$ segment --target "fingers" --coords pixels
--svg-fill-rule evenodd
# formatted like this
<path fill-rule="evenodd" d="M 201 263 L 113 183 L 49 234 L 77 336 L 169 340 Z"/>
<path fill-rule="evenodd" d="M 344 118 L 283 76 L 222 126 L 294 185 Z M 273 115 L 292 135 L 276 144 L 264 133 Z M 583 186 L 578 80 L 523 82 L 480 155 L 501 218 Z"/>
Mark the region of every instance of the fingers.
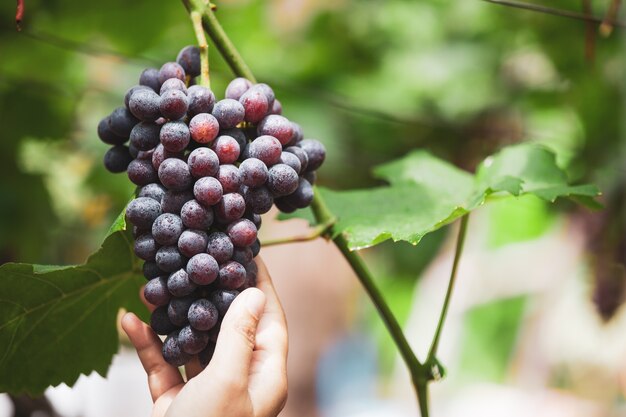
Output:
<path fill-rule="evenodd" d="M 211 378 L 217 375 L 235 385 L 245 387 L 247 386 L 250 365 L 255 344 L 257 327 L 265 306 L 266 298 L 263 292 L 256 288 L 249 288 L 242 292 L 232 303 L 222 322 L 213 357 L 206 372 L 201 373 L 198 378 L 207 377 Z"/>
<path fill-rule="evenodd" d="M 158 337 L 151 328 L 140 320 L 137 316 L 132 313 L 128 313 L 123 316 L 121 323 L 122 327 L 135 347 L 140 360 L 148 377 L 148 384 L 153 401 L 156 401 L 161 395 L 175 386 L 184 383 L 178 369 L 167 363 L 162 356 L 162 343 Z"/>

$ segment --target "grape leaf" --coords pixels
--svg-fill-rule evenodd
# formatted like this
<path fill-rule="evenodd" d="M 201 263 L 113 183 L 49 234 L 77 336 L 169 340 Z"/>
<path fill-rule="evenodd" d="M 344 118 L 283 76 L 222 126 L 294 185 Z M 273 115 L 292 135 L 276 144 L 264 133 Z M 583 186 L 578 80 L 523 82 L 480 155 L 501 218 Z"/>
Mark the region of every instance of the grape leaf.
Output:
<path fill-rule="evenodd" d="M 50 385 L 56 385 L 63 382 L 72 385 L 81 374 L 87 374 L 94 370 L 104 376 L 113 356 L 118 350 L 118 337 L 116 325 L 116 318 L 120 307 L 136 312 L 145 317 L 146 310 L 138 298 L 139 289 L 145 281 L 141 275 L 132 250 L 131 238 L 122 215 L 114 224 L 102 245 L 84 264 L 72 266 L 56 266 L 10 263 L 0 266 L 0 392 L 40 394 Z"/>
<path fill-rule="evenodd" d="M 391 185 L 368 189 L 336 191 L 318 188 L 330 210 L 337 218 L 335 233 L 342 233 L 347 237 L 350 248 L 354 250 L 376 245 L 389 239 L 417 244 L 425 234 L 435 231 L 484 204 L 493 195 L 510 195 L 517 196 L 532 194 L 551 203 L 560 197 L 569 197 L 596 209 L 599 205 L 593 198 L 600 194 L 596 187 L 591 185 L 572 186 L 568 184 L 566 176 L 556 163 L 555 155 L 547 148 L 534 144 L 521 144 L 506 148 L 485 160 L 473 175 L 423 151 L 415 151 L 400 159 L 373 169 L 375 176 L 388 181 Z M 295 212 L 292 217 L 312 218 L 310 211 Z"/>

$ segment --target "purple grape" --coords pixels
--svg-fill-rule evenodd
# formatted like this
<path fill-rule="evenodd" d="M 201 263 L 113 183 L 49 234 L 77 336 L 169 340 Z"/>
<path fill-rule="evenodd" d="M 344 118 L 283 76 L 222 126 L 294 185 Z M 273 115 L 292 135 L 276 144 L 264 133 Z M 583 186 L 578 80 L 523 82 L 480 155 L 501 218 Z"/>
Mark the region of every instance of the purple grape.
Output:
<path fill-rule="evenodd" d="M 211 293 L 209 299 L 212 303 L 217 309 L 221 317 L 224 317 L 230 306 L 239 293 L 239 291 L 233 290 L 218 290 Z"/>
<path fill-rule="evenodd" d="M 271 87 L 264 83 L 259 83 L 255 85 L 252 87 L 256 90 L 260 91 L 266 96 L 268 104 L 268 107 L 271 109 L 273 106 L 275 99 L 275 94 Z"/>
<path fill-rule="evenodd" d="M 215 213 L 220 221 L 225 222 L 231 222 L 242 217 L 245 211 L 246 205 L 244 198 L 239 193 L 229 193 L 223 195 L 222 199 L 217 204 L 215 208 Z"/>
<path fill-rule="evenodd" d="M 160 203 L 165 192 L 166 191 L 164 187 L 157 183 L 152 183 L 146 185 L 141 188 L 138 194 L 138 197 L 147 197 L 151 198 Z"/>
<path fill-rule="evenodd" d="M 171 298 L 171 294 L 168 290 L 168 280 L 166 276 L 162 276 L 152 279 L 145 285 L 144 290 L 144 298 L 150 303 L 156 306 L 162 306 L 168 304 Z"/>
<path fill-rule="evenodd" d="M 283 110 L 282 105 L 278 99 L 275 99 L 270 111 L 270 114 L 282 115 Z"/>
<path fill-rule="evenodd" d="M 297 210 L 297 207 L 296 207 L 288 201 L 285 197 L 281 197 L 274 200 L 274 202 L 276 206 L 281 212 L 286 213 L 291 213 Z"/>
<path fill-rule="evenodd" d="M 177 246 L 163 246 L 157 251 L 155 259 L 156 263 L 159 268 L 165 272 L 173 272 L 183 267 L 184 265 L 184 260 L 182 256 L 178 251 Z"/>
<path fill-rule="evenodd" d="M 216 232 L 210 234 L 208 238 L 207 253 L 210 255 L 220 264 L 224 263 L 231 259 L 233 253 L 234 247 L 229 237 L 224 233 L 220 232 Z"/>
<path fill-rule="evenodd" d="M 282 145 L 289 143 L 293 135 L 293 124 L 285 117 L 278 115 L 268 115 L 260 121 L 257 127 L 258 136 L 267 135 L 277 138 Z"/>
<path fill-rule="evenodd" d="M 215 101 L 215 96 L 211 90 L 202 86 L 195 85 L 188 88 L 187 94 L 189 102 L 188 111 L 189 117 L 193 117 L 198 114 L 203 113 L 210 113 L 213 109 Z"/>
<path fill-rule="evenodd" d="M 151 315 L 151 320 L 150 324 L 152 329 L 159 335 L 166 335 L 176 330 L 178 328 L 170 320 L 168 316 L 168 306 L 162 306 L 156 308 Z"/>
<path fill-rule="evenodd" d="M 209 341 L 209 336 L 207 332 L 200 331 L 195 329 L 190 326 L 186 326 L 182 328 L 179 334 L 178 339 L 179 344 L 183 351 L 189 354 L 196 354 L 203 350 L 207 345 Z"/>
<path fill-rule="evenodd" d="M 239 143 L 232 137 L 223 135 L 220 136 L 212 143 L 211 148 L 215 153 L 218 157 L 220 164 L 231 164 L 237 161 L 239 157 L 240 153 L 240 148 Z"/>
<path fill-rule="evenodd" d="M 242 160 L 243 149 L 247 146 L 248 142 L 246 135 L 242 129 L 236 128 L 231 129 L 221 129 L 219 135 L 221 136 L 223 135 L 233 137 L 237 142 L 239 146 L 240 151 L 240 155 L 239 159 Z"/>
<path fill-rule="evenodd" d="M 149 261 L 144 262 L 144 263 L 142 268 L 144 277 L 149 280 L 157 277 L 163 275 L 163 271 L 161 271 L 158 267 L 155 262 Z"/>
<path fill-rule="evenodd" d="M 307 180 L 312 185 L 316 183 L 317 179 L 317 175 L 316 171 L 308 171 L 304 173 L 303 178 Z"/>
<path fill-rule="evenodd" d="M 242 183 L 247 186 L 253 188 L 259 187 L 265 184 L 268 178 L 268 170 L 266 165 L 261 160 L 254 158 L 249 158 L 242 162 L 239 167 L 239 171 L 241 175 Z"/>
<path fill-rule="evenodd" d="M 248 149 L 248 157 L 258 159 L 265 163 L 267 166 L 271 166 L 279 161 L 282 151 L 282 146 L 278 139 L 271 136 L 263 135 L 265 136 L 260 136 L 250 143 Z"/>
<path fill-rule="evenodd" d="M 186 113 L 188 109 L 188 98 L 184 92 L 176 89 L 171 89 L 161 93 L 160 107 L 160 111 L 163 117 L 173 120 L 177 120 L 183 117 Z"/>
<path fill-rule="evenodd" d="M 146 86 L 157 92 L 159 91 L 161 83 L 159 80 L 159 71 L 155 68 L 147 68 L 140 74 L 139 84 Z"/>
<path fill-rule="evenodd" d="M 183 231 L 178 240 L 178 248 L 180 253 L 186 257 L 190 258 L 195 255 L 201 253 L 205 251 L 208 243 L 207 233 L 201 230 L 188 229 L 188 230 Z"/>
<path fill-rule="evenodd" d="M 151 161 L 140 159 L 135 159 L 130 162 L 127 168 L 127 174 L 129 178 L 133 183 L 137 185 L 142 186 L 158 181 L 158 176 L 156 171 L 152 165 Z"/>
<path fill-rule="evenodd" d="M 177 153 L 184 151 L 190 140 L 190 132 L 188 127 L 183 121 L 171 121 L 173 122 L 168 122 L 163 125 L 160 131 L 160 141 L 166 151 Z"/>
<path fill-rule="evenodd" d="M 198 47 L 191 45 L 183 48 L 179 53 L 175 61 L 184 69 L 186 75 L 193 77 L 199 76 L 201 71 L 200 55 L 200 51 Z"/>
<path fill-rule="evenodd" d="M 305 172 L 307 168 L 308 164 L 308 156 L 306 152 L 301 148 L 296 146 L 290 146 L 286 148 L 285 147 L 285 152 L 287 152 L 293 154 L 298 158 L 300 162 L 301 168 L 299 172 Z M 281 159 L 283 155 L 281 153 Z"/>
<path fill-rule="evenodd" d="M 189 201 L 184 204 L 180 212 L 181 218 L 185 226 L 192 229 L 208 230 L 213 223 L 214 218 L 213 215 L 213 211 L 211 208 L 207 208 L 202 205 L 195 199 Z"/>
<path fill-rule="evenodd" d="M 257 238 L 254 243 L 250 246 L 250 248 L 252 252 L 253 258 L 257 256 L 259 254 L 261 247 L 261 245 L 259 239 Z M 258 230 L 258 227 L 257 228 Z"/>
<path fill-rule="evenodd" d="M 233 253 L 232 260 L 237 262 L 243 265 L 245 265 L 251 261 L 252 261 L 253 257 L 253 253 L 251 248 L 249 247 L 243 247 L 245 248 L 237 247 L 239 248 L 235 248 Z"/>
<path fill-rule="evenodd" d="M 129 110 L 124 107 L 117 107 L 111 114 L 108 119 L 109 124 L 108 127 L 115 135 L 126 138 L 129 136 L 132 129 L 139 121 L 136 117 L 131 114 Z"/>
<path fill-rule="evenodd" d="M 182 153 L 178 152 L 172 152 L 168 151 L 164 148 L 162 144 L 159 144 L 154 150 L 151 157 L 152 164 L 155 170 L 159 171 L 158 170 L 162 162 L 166 159 L 171 158 L 175 158 L 182 159 Z"/>
<path fill-rule="evenodd" d="M 130 108 L 130 99 L 135 92 L 141 90 L 145 90 L 154 92 L 151 88 L 146 86 L 140 85 L 135 85 L 128 89 L 125 95 L 124 99 L 124 103 L 126 108 L 133 113 L 133 112 Z M 137 115 L 134 116 L 138 117 Z"/>
<path fill-rule="evenodd" d="M 159 137 L 161 126 L 151 122 L 140 122 L 134 126 L 130 134 L 130 143 L 140 151 L 147 151 L 156 147 L 159 143 Z"/>
<path fill-rule="evenodd" d="M 189 169 L 193 177 L 198 178 L 216 175 L 219 169 L 219 165 L 220 165 L 218 157 L 215 152 L 208 148 L 199 148 L 189 153 L 188 162 Z"/>
<path fill-rule="evenodd" d="M 232 80 L 227 87 L 225 93 L 225 97 L 229 99 L 239 100 L 244 93 L 250 88 L 254 85 L 248 80 L 244 78 L 240 77 Z"/>
<path fill-rule="evenodd" d="M 218 203 L 222 197 L 223 193 L 222 186 L 218 180 L 212 177 L 204 177 L 197 180 L 193 188 L 195 199 L 208 208 Z"/>
<path fill-rule="evenodd" d="M 110 116 L 107 116 L 99 122 L 97 129 L 97 133 L 102 142 L 112 145 L 122 145 L 128 140 L 128 136 L 121 136 L 112 131 L 110 127 Z"/>
<path fill-rule="evenodd" d="M 153 199 L 146 197 L 140 197 L 131 201 L 126 208 L 126 217 L 131 223 L 139 228 L 145 229 L 149 229 L 154 221 L 161 213 L 161 205 Z"/>
<path fill-rule="evenodd" d="M 166 62 L 160 69 L 158 75 L 158 80 L 161 85 L 167 80 L 171 78 L 177 78 L 184 82 L 186 74 L 182 66 L 177 63 L 173 62 Z"/>
<path fill-rule="evenodd" d="M 209 285 L 217 278 L 219 271 L 219 267 L 217 262 L 214 257 L 206 253 L 200 253 L 195 255 L 188 261 L 186 269 L 190 279 L 198 285 Z"/>
<path fill-rule="evenodd" d="M 216 307 L 207 299 L 197 299 L 190 307 L 188 311 L 188 320 L 190 325 L 194 328 L 201 331 L 207 331 L 214 327 L 217 323 L 219 313 Z"/>
<path fill-rule="evenodd" d="M 158 178 L 164 186 L 170 190 L 177 191 L 182 191 L 189 188 L 193 181 L 192 177 L 187 164 L 182 160 L 174 158 L 167 158 L 160 166 L 158 172 Z"/>
<path fill-rule="evenodd" d="M 144 234 L 138 237 L 137 237 L 134 243 L 134 252 L 136 256 L 143 260 L 148 261 L 154 261 L 159 246 L 151 234 Z"/>
<path fill-rule="evenodd" d="M 187 95 L 187 88 L 184 82 L 177 78 L 171 78 L 167 80 L 161 85 L 160 92 L 159 92 L 161 96 L 167 91 L 172 90 L 178 90 Z"/>
<path fill-rule="evenodd" d="M 292 205 L 297 208 L 304 208 L 309 206 L 313 200 L 314 194 L 313 188 L 311 184 L 305 179 L 301 178 L 299 182 L 298 188 L 290 195 L 284 198 Z"/>
<path fill-rule="evenodd" d="M 283 196 L 291 194 L 298 188 L 299 180 L 297 172 L 289 166 L 284 164 L 276 164 L 269 169 L 269 174 L 267 184 L 268 188 L 274 196 Z"/>
<path fill-rule="evenodd" d="M 178 240 L 184 229 L 183 223 L 180 217 L 175 214 L 169 213 L 164 213 L 155 220 L 152 226 L 152 234 L 156 242 L 162 245 L 173 245 L 177 244 Z"/>
<path fill-rule="evenodd" d="M 129 99 L 128 108 L 133 115 L 140 120 L 147 121 L 154 121 L 161 117 L 160 105 L 161 103 L 161 97 L 152 90 L 146 87 L 146 88 L 133 91 Z"/>
<path fill-rule="evenodd" d="M 326 152 L 324 145 L 319 142 L 319 141 L 311 139 L 304 139 L 299 145 L 307 154 L 309 163 L 308 161 L 307 171 L 314 171 L 318 169 L 325 160 Z"/>
<path fill-rule="evenodd" d="M 184 352 L 180 346 L 178 339 L 178 330 L 169 334 L 165 340 L 163 344 L 162 350 L 163 358 L 170 364 L 177 367 L 182 366 L 186 363 L 191 359 L 190 355 Z"/>
<path fill-rule="evenodd" d="M 298 123 L 292 122 L 291 122 L 293 126 L 293 135 L 288 145 L 290 146 L 297 145 L 303 140 L 303 133 L 302 128 Z"/>
<path fill-rule="evenodd" d="M 199 113 L 192 118 L 189 125 L 190 134 L 194 141 L 205 144 L 211 142 L 216 138 L 220 128 L 218 121 L 213 115 L 206 113 Z"/>
<path fill-rule="evenodd" d="M 222 187 L 224 193 L 230 193 L 237 192 L 241 185 L 241 176 L 239 170 L 235 165 L 228 164 L 226 165 L 220 165 L 216 177 Z"/>
<path fill-rule="evenodd" d="M 238 101 L 231 99 L 224 99 L 215 103 L 212 113 L 219 123 L 220 128 L 225 129 L 233 128 L 243 121 L 244 121 L 245 111 L 244 106 Z"/>
<path fill-rule="evenodd" d="M 192 200 L 194 196 L 192 192 L 188 190 L 178 192 L 176 191 L 169 190 L 165 192 L 165 193 L 161 201 L 161 206 L 164 213 L 180 214 L 182 208 L 184 204 L 188 201 Z"/>
<path fill-rule="evenodd" d="M 227 231 L 228 235 L 232 242 L 234 246 L 239 247 L 245 247 L 249 246 L 253 244 L 257 237 L 257 229 L 253 222 L 247 219 L 240 219 L 233 222 L 227 227 Z"/>
<path fill-rule="evenodd" d="M 188 321 L 187 317 L 189 308 L 195 300 L 196 297 L 192 296 L 188 296 L 180 298 L 172 298 L 168 306 L 168 317 L 173 324 L 177 326 L 181 327 L 186 325 Z"/>
<path fill-rule="evenodd" d="M 126 171 L 130 163 L 133 159 L 129 152 L 129 148 L 123 145 L 117 145 L 110 148 L 105 154 L 103 160 L 104 165 L 107 170 L 113 173 L 120 173 Z"/>
<path fill-rule="evenodd" d="M 260 230 L 262 223 L 262 217 L 260 214 L 254 213 L 247 213 L 246 218 L 247 218 L 253 222 L 257 228 L 257 230 Z"/>
<path fill-rule="evenodd" d="M 172 295 L 176 297 L 183 297 L 188 295 L 192 293 L 197 287 L 195 283 L 191 281 L 187 273 L 184 269 L 179 269 L 171 273 L 167 279 L 167 288 Z"/>
<path fill-rule="evenodd" d="M 288 152 L 282 152 L 281 157 L 279 161 L 279 164 L 284 164 L 290 166 L 298 175 L 301 171 L 301 163 L 299 158 L 295 154 Z"/>
<path fill-rule="evenodd" d="M 251 123 L 259 123 L 266 115 L 270 108 L 267 98 L 263 92 L 253 87 L 244 93 L 239 99 L 239 100 L 245 111 L 244 120 Z"/>

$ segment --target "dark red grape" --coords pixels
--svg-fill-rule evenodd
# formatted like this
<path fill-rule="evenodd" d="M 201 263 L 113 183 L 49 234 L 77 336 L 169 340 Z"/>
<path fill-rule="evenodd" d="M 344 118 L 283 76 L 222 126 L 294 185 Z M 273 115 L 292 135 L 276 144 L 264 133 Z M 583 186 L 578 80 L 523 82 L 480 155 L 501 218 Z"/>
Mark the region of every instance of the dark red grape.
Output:
<path fill-rule="evenodd" d="M 222 187 L 219 181 L 212 177 L 204 177 L 197 180 L 193 188 L 195 199 L 208 208 L 218 203 L 222 197 L 223 193 Z"/>
<path fill-rule="evenodd" d="M 242 95 L 253 85 L 250 81 L 244 78 L 240 77 L 232 80 L 227 87 L 225 93 L 226 98 L 235 100 L 239 100 Z"/>
<path fill-rule="evenodd" d="M 215 208 L 215 214 L 220 221 L 225 222 L 231 222 L 242 217 L 246 208 L 245 200 L 239 193 L 229 193 L 223 195 L 222 199 L 218 202 Z"/>
<path fill-rule="evenodd" d="M 234 246 L 241 247 L 245 247 L 249 246 L 253 244 L 257 237 L 257 229 L 253 222 L 249 220 L 244 218 L 245 219 L 240 219 L 233 222 L 227 227 L 227 231 L 228 235 L 232 242 Z"/>
<path fill-rule="evenodd" d="M 144 298 L 150 303 L 156 306 L 162 306 L 168 304 L 171 298 L 171 294 L 168 290 L 168 285 L 167 287 L 168 280 L 166 276 L 161 276 L 151 280 L 145 285 L 144 290 Z"/>
<path fill-rule="evenodd" d="M 190 325 L 194 328 L 201 331 L 207 331 L 214 327 L 217 323 L 219 313 L 217 309 L 209 300 L 201 298 L 195 301 L 190 307 L 188 311 L 188 320 Z"/>
<path fill-rule="evenodd" d="M 112 132 L 116 135 L 121 137 L 128 138 L 132 129 L 139 121 L 136 117 L 131 114 L 129 110 L 124 107 L 117 107 L 111 114 L 108 119 L 109 123 L 109 127 Z"/>
<path fill-rule="evenodd" d="M 210 149 L 205 147 L 196 149 L 190 153 L 187 162 L 191 173 L 193 177 L 198 178 L 216 175 L 219 169 L 219 160 L 217 155 Z"/>
<path fill-rule="evenodd" d="M 189 354 L 196 354 L 203 350 L 207 345 L 209 341 L 209 336 L 207 332 L 200 331 L 195 329 L 190 326 L 184 326 L 181 330 L 178 336 L 178 342 L 183 351 Z"/>
<path fill-rule="evenodd" d="M 190 134 L 194 141 L 205 144 L 214 140 L 218 134 L 220 126 L 217 119 L 213 115 L 206 113 L 201 113 L 194 116 L 189 123 Z"/>
<path fill-rule="evenodd" d="M 279 164 L 284 164 L 290 166 L 298 175 L 301 171 L 301 163 L 299 158 L 295 154 L 288 152 L 282 152 L 281 157 L 279 161 Z"/>
<path fill-rule="evenodd" d="M 260 121 L 257 127 L 257 132 L 259 136 L 266 135 L 272 136 L 278 139 L 281 144 L 285 145 L 291 141 L 294 132 L 293 129 L 293 123 L 286 118 L 280 115 L 268 115 Z"/>
<path fill-rule="evenodd" d="M 250 143 L 248 149 L 248 157 L 258 159 L 264 162 L 267 166 L 271 166 L 279 161 L 282 151 L 282 146 L 280 142 L 272 136 L 264 135 L 265 136 L 260 136 Z"/>
<path fill-rule="evenodd" d="M 266 97 L 268 103 L 268 107 L 270 110 L 273 106 L 275 99 L 275 94 L 271 87 L 270 86 L 264 83 L 259 83 L 251 87 L 254 89 L 262 92 Z"/>
<path fill-rule="evenodd" d="M 223 135 L 220 136 L 212 143 L 211 148 L 215 153 L 218 157 L 220 164 L 231 164 L 237 161 L 239 157 L 240 153 L 240 149 L 239 144 L 233 137 Z"/>
<path fill-rule="evenodd" d="M 304 208 L 309 206 L 313 200 L 314 194 L 313 188 L 311 184 L 305 179 L 301 177 L 298 187 L 295 192 L 290 195 L 286 197 L 287 201 L 292 205 L 298 208 Z"/>
<path fill-rule="evenodd" d="M 230 306 L 239 293 L 239 291 L 233 290 L 218 290 L 211 293 L 209 299 L 212 303 L 217 309 L 221 317 L 224 317 Z"/>
<path fill-rule="evenodd" d="M 168 316 L 171 322 L 175 325 L 180 327 L 185 326 L 188 322 L 188 311 L 190 307 L 195 300 L 196 297 L 192 296 L 185 296 L 187 297 L 176 298 L 172 298 L 168 306 Z"/>
<path fill-rule="evenodd" d="M 104 143 L 112 145 L 122 145 L 128 140 L 128 136 L 121 136 L 112 131 L 110 127 L 110 116 L 105 117 L 107 118 L 102 119 L 99 123 L 97 128 L 97 132 L 98 136 Z"/>
<path fill-rule="evenodd" d="M 272 207 L 274 203 L 273 195 L 266 186 L 262 186 L 257 188 L 249 188 L 245 194 L 244 198 L 247 206 L 249 210 L 256 214 L 263 214 L 268 212 Z"/>
<path fill-rule="evenodd" d="M 159 137 L 161 128 L 162 127 L 152 122 L 144 122 L 139 123 L 134 126 L 130 134 L 130 143 L 140 151 L 147 151 L 155 148 L 159 143 Z"/>
<path fill-rule="evenodd" d="M 159 71 L 155 68 L 147 68 L 140 74 L 139 84 L 146 86 L 157 92 L 159 91 L 161 83 L 159 80 Z"/>
<path fill-rule="evenodd" d="M 190 258 L 195 255 L 205 251 L 208 243 L 207 233 L 201 230 L 192 229 L 188 229 L 183 231 L 178 240 L 178 248 L 180 253 L 186 257 Z"/>
<path fill-rule="evenodd" d="M 141 188 L 138 194 L 138 197 L 148 197 L 153 199 L 156 201 L 161 202 L 162 198 L 166 191 L 164 187 L 157 183 L 153 183 L 145 185 Z"/>
<path fill-rule="evenodd" d="M 230 193 L 237 192 L 241 185 L 241 176 L 238 168 L 234 165 L 226 164 L 228 165 L 220 165 L 216 177 L 222 186 L 224 193 Z"/>
<path fill-rule="evenodd" d="M 213 209 L 202 206 L 196 199 L 188 201 L 184 204 L 181 210 L 181 218 L 185 226 L 192 229 L 208 230 L 208 229 L 213 223 Z"/>
<path fill-rule="evenodd" d="M 172 89 L 165 91 L 161 94 L 160 107 L 160 111 L 163 117 L 173 120 L 177 120 L 185 116 L 188 109 L 188 99 L 185 93 L 177 89 Z"/>
<path fill-rule="evenodd" d="M 283 111 L 281 102 L 277 99 L 275 99 L 273 104 L 269 113 L 271 114 L 282 115 L 282 113 Z"/>
<path fill-rule="evenodd" d="M 267 184 L 268 188 L 274 196 L 284 196 L 293 193 L 298 187 L 299 178 L 297 172 L 289 166 L 284 164 L 276 164 L 269 169 L 269 172 Z"/>
<path fill-rule="evenodd" d="M 250 247 L 238 247 L 234 249 L 232 260 L 244 265 L 251 261 L 253 259 L 253 255 L 252 251 Z"/>
<path fill-rule="evenodd" d="M 127 174 L 130 180 L 136 185 L 143 186 L 157 181 L 158 177 L 157 172 L 152 165 L 151 161 L 149 161 L 142 159 L 135 159 L 130 162 L 127 168 Z"/>
<path fill-rule="evenodd" d="M 309 163 L 308 161 L 307 171 L 314 171 L 318 169 L 325 160 L 326 152 L 324 145 L 319 142 L 319 141 L 311 139 L 306 139 L 301 141 L 299 145 L 307 154 Z"/>
<path fill-rule="evenodd" d="M 161 85 L 167 80 L 171 78 L 177 78 L 184 82 L 185 80 L 185 72 L 182 66 L 177 63 L 173 62 L 166 62 L 160 69 L 158 75 L 158 80 Z"/>
<path fill-rule="evenodd" d="M 244 106 L 238 101 L 231 99 L 224 99 L 215 103 L 212 114 L 217 120 L 221 129 L 226 129 L 233 128 L 243 121 L 245 113 Z"/>
<path fill-rule="evenodd" d="M 179 237 L 183 231 L 184 227 L 181 218 L 175 214 L 169 213 L 164 213 L 155 220 L 152 226 L 152 234 L 156 242 L 162 245 L 173 245 L 177 244 Z"/>
<path fill-rule="evenodd" d="M 270 108 L 267 98 L 263 92 L 253 87 L 244 93 L 239 99 L 239 101 L 242 105 L 244 109 L 244 120 L 253 123 L 257 123 L 265 117 Z"/>
<path fill-rule="evenodd" d="M 266 165 L 261 160 L 254 158 L 248 158 L 241 163 L 239 167 L 242 183 L 247 186 L 253 188 L 259 187 L 265 184 L 268 178 L 268 170 Z"/>
<path fill-rule="evenodd" d="M 219 232 L 214 232 L 209 235 L 208 240 L 207 249 L 207 253 L 213 257 L 217 262 L 221 264 L 227 262 L 231 258 L 233 253 L 234 247 L 230 239 L 225 233 Z"/>
<path fill-rule="evenodd" d="M 200 54 L 200 49 L 196 46 L 191 45 L 183 48 L 179 53 L 175 61 L 184 69 L 186 75 L 193 77 L 199 76 L 201 71 Z"/>
<path fill-rule="evenodd" d="M 131 109 L 130 108 L 130 99 L 133 93 L 140 90 L 145 90 L 154 92 L 151 88 L 146 86 L 140 85 L 136 85 L 128 89 L 124 97 L 124 101 L 125 107 L 131 111 L 131 113 L 133 113 Z"/>
<path fill-rule="evenodd" d="M 134 243 L 134 252 L 136 256 L 143 260 L 148 261 L 155 261 L 155 256 L 159 246 L 151 234 L 144 234 L 138 237 L 137 237 Z"/>
<path fill-rule="evenodd" d="M 188 146 L 190 139 L 190 131 L 187 125 L 181 121 L 173 121 L 165 123 L 161 128 L 160 133 L 160 140 L 165 150 L 175 153 L 181 152 Z"/>
<path fill-rule="evenodd" d="M 291 153 L 298 157 L 298 158 L 300 162 L 301 168 L 299 172 L 305 172 L 307 168 L 308 164 L 308 156 L 306 152 L 301 148 L 296 146 L 290 146 L 284 149 L 285 152 Z M 281 153 L 281 157 L 282 159 L 282 155 Z"/>
<path fill-rule="evenodd" d="M 189 102 L 188 111 L 188 116 L 193 117 L 198 114 L 203 113 L 210 113 L 213 109 L 215 101 L 215 96 L 211 90 L 202 86 L 195 85 L 188 88 L 187 94 Z"/>
<path fill-rule="evenodd" d="M 169 334 L 165 340 L 163 344 L 162 351 L 163 358 L 170 364 L 177 367 L 181 366 L 188 362 L 192 357 L 183 351 L 179 344 L 178 337 L 178 330 Z"/>
<path fill-rule="evenodd" d="M 175 158 L 182 159 L 183 154 L 180 152 L 171 152 L 165 149 L 162 144 L 159 144 L 154 150 L 151 157 L 152 164 L 155 170 L 159 171 L 158 170 L 162 162 L 166 159 L 171 158 Z"/>
<path fill-rule="evenodd" d="M 149 229 L 154 221 L 161 213 L 161 205 L 153 199 L 146 197 L 140 197 L 131 201 L 126 208 L 126 218 L 134 225 L 143 229 Z"/>
<path fill-rule="evenodd" d="M 170 274 L 167 280 L 167 288 L 172 295 L 176 297 L 182 297 L 186 296 L 190 294 L 196 289 L 197 285 L 192 281 L 190 279 L 187 273 L 184 269 L 178 269 Z"/>
<path fill-rule="evenodd" d="M 169 213 L 180 214 L 182 208 L 184 204 L 188 201 L 192 200 L 194 196 L 192 192 L 188 190 L 178 192 L 178 191 L 169 190 L 165 192 L 165 193 L 161 201 L 161 206 L 164 213 Z"/>
<path fill-rule="evenodd" d="M 160 89 L 159 95 L 160 93 L 161 97 L 166 91 L 173 90 L 178 90 L 187 95 L 188 90 L 184 82 L 177 78 L 170 78 L 163 83 Z"/>
<path fill-rule="evenodd" d="M 174 158 L 168 158 L 160 165 L 158 172 L 158 178 L 164 186 L 170 190 L 177 191 L 182 191 L 190 187 L 193 180 L 187 164 L 182 160 Z"/>
<path fill-rule="evenodd" d="M 185 261 L 182 256 L 178 251 L 177 246 L 162 246 L 157 252 L 155 259 L 157 266 L 162 270 L 166 272 L 173 272 L 183 267 Z"/>
<path fill-rule="evenodd" d="M 186 269 L 189 276 L 192 281 L 199 285 L 209 285 L 217 278 L 219 271 L 219 267 L 217 262 L 214 257 L 206 253 L 198 253 L 189 259 Z"/>
<path fill-rule="evenodd" d="M 232 290 L 239 288 L 245 282 L 246 276 L 246 272 L 244 266 L 235 261 L 231 261 L 221 266 L 223 267 L 220 268 L 218 279 L 219 286 L 222 288 Z"/>
<path fill-rule="evenodd" d="M 123 172 L 127 170 L 128 166 L 133 159 L 131 155 L 127 146 L 121 145 L 117 145 L 110 148 L 105 154 L 103 160 L 105 168 L 109 171 L 113 173 L 119 173 Z"/>
<path fill-rule="evenodd" d="M 135 90 L 130 97 L 128 107 L 131 113 L 140 120 L 147 121 L 154 121 L 161 117 L 160 105 L 161 101 L 161 97 L 152 90 L 147 87 L 143 89 Z"/>

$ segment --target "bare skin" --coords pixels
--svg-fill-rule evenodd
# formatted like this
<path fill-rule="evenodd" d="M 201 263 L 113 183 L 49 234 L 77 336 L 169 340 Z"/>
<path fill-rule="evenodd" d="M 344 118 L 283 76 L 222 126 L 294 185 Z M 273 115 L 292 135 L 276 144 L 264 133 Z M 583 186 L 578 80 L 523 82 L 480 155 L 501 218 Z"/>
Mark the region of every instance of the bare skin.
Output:
<path fill-rule="evenodd" d="M 241 417 L 275 417 L 284 407 L 287 395 L 287 330 L 285 316 L 264 263 L 257 257 L 259 269 L 257 288 L 246 289 L 236 298 L 223 320 L 213 357 L 207 367 L 203 371 L 197 361 L 186 366 L 187 383 L 177 369 L 163 360 L 161 353 L 162 342 L 149 326 L 141 321 L 133 313 L 127 313 L 122 319 L 122 326 L 136 349 L 140 360 L 147 374 L 149 388 L 154 404 L 152 417 L 209 417 L 218 416 Z"/>

